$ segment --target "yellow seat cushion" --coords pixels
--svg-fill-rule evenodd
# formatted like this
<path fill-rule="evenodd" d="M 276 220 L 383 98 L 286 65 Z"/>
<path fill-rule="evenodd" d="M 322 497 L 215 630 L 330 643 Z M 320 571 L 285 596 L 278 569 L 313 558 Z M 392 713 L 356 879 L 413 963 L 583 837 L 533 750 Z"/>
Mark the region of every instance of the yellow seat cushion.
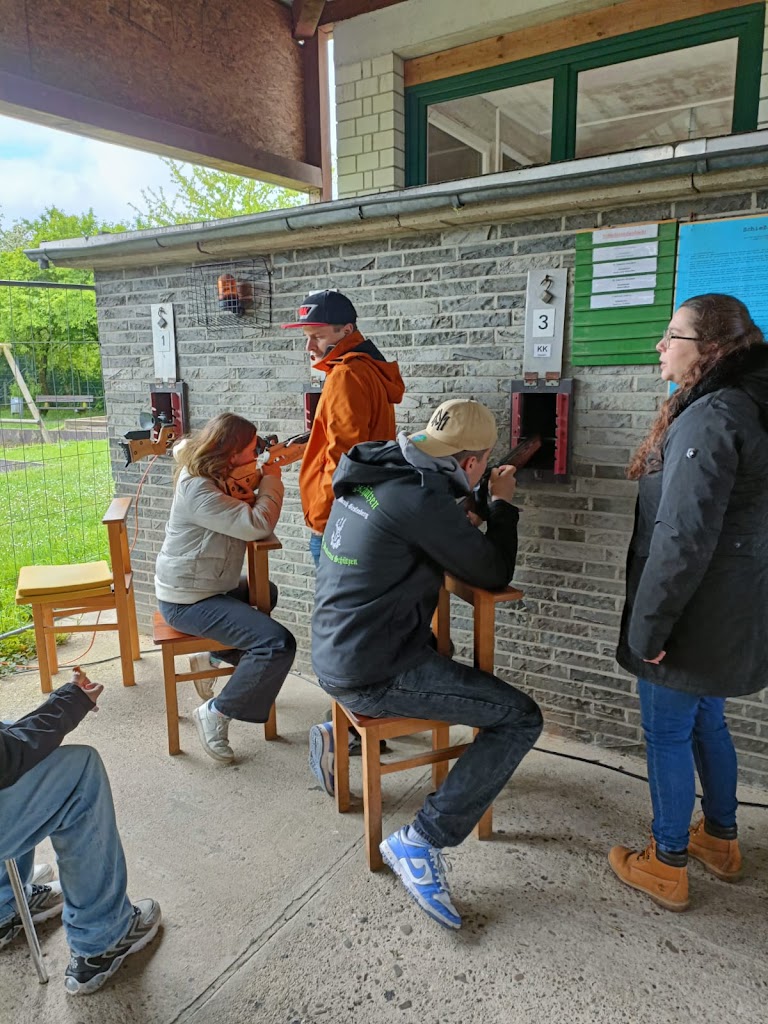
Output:
<path fill-rule="evenodd" d="M 67 593 L 77 594 L 83 597 L 109 593 L 113 582 L 111 571 L 106 560 L 88 563 L 48 566 L 25 566 L 20 569 L 17 591 L 17 601 L 26 598 L 46 597 Z"/>

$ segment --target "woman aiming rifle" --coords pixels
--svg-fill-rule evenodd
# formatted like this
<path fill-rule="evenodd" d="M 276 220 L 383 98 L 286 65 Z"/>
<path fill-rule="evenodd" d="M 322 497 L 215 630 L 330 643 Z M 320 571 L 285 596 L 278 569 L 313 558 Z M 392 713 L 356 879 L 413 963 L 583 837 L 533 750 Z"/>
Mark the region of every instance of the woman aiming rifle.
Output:
<path fill-rule="evenodd" d="M 268 719 L 272 705 L 293 663 L 296 645 L 293 635 L 268 615 L 249 605 L 247 580 L 241 576 L 247 542 L 266 538 L 272 533 L 280 515 L 284 491 L 279 466 L 266 463 L 260 475 L 255 464 L 259 440 L 255 425 L 236 415 L 225 412 L 207 423 L 199 432 L 173 447 L 177 464 L 174 496 L 164 542 L 156 562 L 155 588 L 160 611 L 168 624 L 182 632 L 216 640 L 231 647 L 217 656 L 236 667 L 220 694 L 195 709 L 194 718 L 201 744 L 208 755 L 219 762 L 231 762 L 235 757 L 227 739 L 230 719 L 263 724 Z M 273 606 L 277 590 L 271 586 Z"/>

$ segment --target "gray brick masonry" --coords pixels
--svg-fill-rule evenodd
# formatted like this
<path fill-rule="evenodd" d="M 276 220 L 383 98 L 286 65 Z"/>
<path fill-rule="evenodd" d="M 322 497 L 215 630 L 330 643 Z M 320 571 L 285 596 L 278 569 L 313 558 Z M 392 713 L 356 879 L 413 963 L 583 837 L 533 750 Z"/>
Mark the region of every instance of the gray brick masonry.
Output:
<path fill-rule="evenodd" d="M 605 747 L 637 752 L 643 745 L 633 682 L 616 665 L 613 654 L 622 603 L 625 553 L 632 522 L 635 486 L 623 477 L 625 461 L 648 427 L 663 393 L 654 367 L 573 368 L 566 364 L 564 374 L 575 379 L 571 483 L 564 485 L 534 483 L 519 487 L 521 553 L 515 582 L 526 594 L 520 607 L 498 609 L 496 663 L 498 674 L 533 694 L 542 703 L 549 726 Z M 348 291 L 359 311 L 363 331 L 401 365 L 408 392 L 398 411 L 399 427 L 421 426 L 431 408 L 451 394 L 474 395 L 492 407 L 500 423 L 500 449 L 506 446 L 509 432 L 510 380 L 521 375 L 525 274 L 533 266 L 571 267 L 576 230 L 655 219 L 768 209 L 765 191 L 583 213 L 506 223 L 279 253 L 273 256 L 274 325 L 291 319 L 305 291 L 329 285 Z M 265 337 L 235 328 L 226 334 L 195 326 L 184 266 L 97 272 L 96 281 L 110 439 L 136 427 L 139 412 L 149 408 L 149 385 L 153 378 L 150 303 L 174 302 L 180 375 L 189 385 L 192 428 L 229 409 L 255 420 L 260 430 L 286 436 L 302 429 L 302 387 L 310 379 L 300 332 L 273 328 Z M 288 498 L 278 532 L 284 547 L 271 558 L 272 575 L 281 590 L 277 616 L 298 636 L 298 668 L 309 671 L 309 630 L 314 578 L 298 497 L 296 466 L 284 471 Z M 155 606 L 151 576 L 171 498 L 171 460 L 163 457 L 153 465 L 140 495 L 138 538 L 133 553 L 140 619 L 146 629 Z M 763 693 L 730 703 L 730 719 L 745 779 L 768 786 L 768 701 Z M 124 468 L 115 442 L 112 461 L 119 494 L 134 494 L 147 462 Z M 458 657 L 471 658 L 469 609 L 454 604 L 454 631 Z"/>

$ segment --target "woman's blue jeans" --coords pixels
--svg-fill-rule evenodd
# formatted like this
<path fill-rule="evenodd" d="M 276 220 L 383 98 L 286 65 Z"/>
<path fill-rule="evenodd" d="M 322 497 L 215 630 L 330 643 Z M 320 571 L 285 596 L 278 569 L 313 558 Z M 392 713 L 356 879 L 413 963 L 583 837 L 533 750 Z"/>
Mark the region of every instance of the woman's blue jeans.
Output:
<path fill-rule="evenodd" d="M 654 818 L 652 832 L 659 849 L 669 852 L 686 850 L 688 843 L 688 833 L 695 802 L 695 771 L 699 777 L 703 792 L 702 811 L 708 820 L 725 828 L 736 825 L 737 758 L 725 718 L 725 699 L 698 696 L 639 679 L 638 686 L 643 730 L 645 734 L 648 772 Z"/>
<path fill-rule="evenodd" d="M 235 670 L 215 700 L 215 709 L 225 716 L 247 722 L 262 723 L 267 721 L 273 704 L 293 663 L 296 651 L 296 639 L 284 626 L 249 604 L 247 580 L 243 578 L 239 586 L 229 593 L 215 596 L 187 605 L 158 601 L 160 611 L 167 623 L 182 632 L 219 641 L 231 648 L 217 653 L 217 658 L 235 666 Z M 277 590 L 270 584 L 273 607 L 276 600 Z"/>

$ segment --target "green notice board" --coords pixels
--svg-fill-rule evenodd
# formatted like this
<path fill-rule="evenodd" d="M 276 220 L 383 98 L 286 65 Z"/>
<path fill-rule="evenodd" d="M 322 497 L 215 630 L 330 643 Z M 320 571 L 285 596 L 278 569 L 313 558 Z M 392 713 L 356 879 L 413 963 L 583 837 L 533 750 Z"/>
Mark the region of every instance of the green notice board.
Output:
<path fill-rule="evenodd" d="M 655 346 L 666 328 L 672 312 L 677 238 L 677 222 L 632 225 L 580 233 L 576 239 L 575 288 L 573 312 L 572 361 L 575 365 L 653 364 L 659 359 Z"/>

